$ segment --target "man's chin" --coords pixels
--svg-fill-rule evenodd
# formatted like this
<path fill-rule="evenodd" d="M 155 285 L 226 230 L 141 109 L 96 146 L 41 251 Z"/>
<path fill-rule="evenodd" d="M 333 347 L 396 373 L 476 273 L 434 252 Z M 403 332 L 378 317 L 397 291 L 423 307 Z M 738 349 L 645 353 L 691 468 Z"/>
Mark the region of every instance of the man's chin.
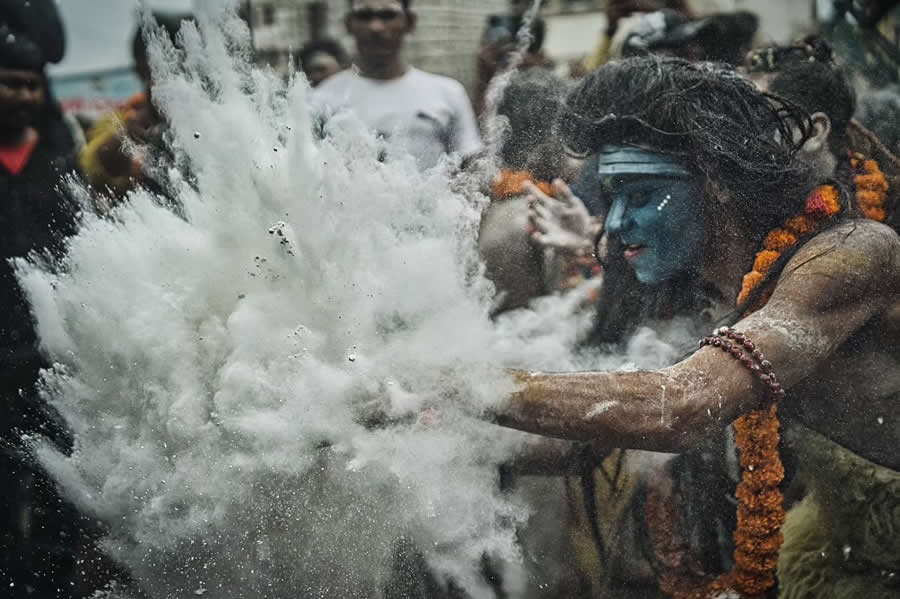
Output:
<path fill-rule="evenodd" d="M 387 61 L 391 60 L 400 53 L 400 48 L 394 48 L 386 47 L 382 45 L 373 44 L 358 47 L 360 54 L 364 55 L 371 60 Z"/>

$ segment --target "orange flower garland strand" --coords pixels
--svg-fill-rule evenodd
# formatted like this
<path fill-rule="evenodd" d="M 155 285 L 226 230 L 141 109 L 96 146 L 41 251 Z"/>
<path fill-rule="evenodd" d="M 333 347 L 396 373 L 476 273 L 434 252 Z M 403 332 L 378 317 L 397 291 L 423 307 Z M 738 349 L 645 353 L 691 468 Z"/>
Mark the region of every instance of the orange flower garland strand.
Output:
<path fill-rule="evenodd" d="M 552 187 L 549 183 L 541 181 L 535 181 L 532 175 L 526 171 L 514 171 L 506 169 L 502 169 L 492 183 L 491 188 L 492 197 L 498 200 L 502 200 L 521 195 L 525 193 L 524 183 L 530 182 L 534 184 L 539 190 L 548 195 L 553 195 Z"/>
<path fill-rule="evenodd" d="M 880 222 L 885 221 L 886 213 L 884 205 L 889 187 L 886 179 L 875 160 L 867 159 L 858 153 L 851 156 L 851 165 L 856 171 L 855 181 L 857 202 L 861 211 L 866 218 Z"/>
<path fill-rule="evenodd" d="M 799 240 L 817 231 L 825 221 L 840 211 L 839 192 L 833 185 L 823 185 L 814 190 L 807 199 L 804 213 L 787 219 L 780 228 L 776 228 L 767 235 L 764 244 L 764 249 L 756 255 L 753 268 L 744 278 L 742 288 L 737 300 L 738 306 L 744 306 L 750 295 L 763 281 L 771 268 L 784 251 L 796 245 Z M 750 311 L 754 311 L 762 307 L 768 298 L 763 297 Z"/>
<path fill-rule="evenodd" d="M 711 581 L 677 573 L 688 561 L 683 555 L 677 555 L 674 563 L 663 563 L 667 570 L 660 581 L 662 590 L 676 599 L 706 599 L 734 590 L 746 599 L 760 598 L 775 584 L 778 556 L 783 540 L 780 530 L 786 518 L 780 486 L 785 474 L 778 450 L 780 423 L 777 414 L 777 405 L 773 403 L 766 408 L 754 410 L 734 421 L 735 438 L 742 470 L 742 479 L 735 492 L 738 500 L 737 525 L 734 535 L 734 569 Z M 763 250 L 757 254 L 751 271 L 744 277 L 737 303 L 750 313 L 764 306 L 770 294 L 763 294 L 752 307 L 744 306 L 752 294 L 765 280 L 767 275 L 784 252 L 794 246 L 802 239 L 818 231 L 827 220 L 840 212 L 839 192 L 833 185 L 824 185 L 817 188 L 808 196 L 803 213 L 790 218 L 767 235 Z M 672 553 L 667 553 L 664 547 L 654 542 L 668 558 L 663 562 L 672 562 Z M 873 180 L 870 184 L 872 191 L 882 186 Z M 656 536 L 666 531 L 656 530 Z"/>
<path fill-rule="evenodd" d="M 777 414 L 777 404 L 773 403 L 766 408 L 751 411 L 734 421 L 735 440 L 742 469 L 742 479 L 735 492 L 738 500 L 737 525 L 734 535 L 735 547 L 734 555 L 735 565 L 731 572 L 722 576 L 700 594 L 677 597 L 687 599 L 707 597 L 726 588 L 734 589 L 745 597 L 760 597 L 775 584 L 778 556 L 783 539 L 780 530 L 786 518 L 780 484 L 785 476 L 778 449 L 780 423 Z M 744 277 L 742 289 L 738 297 L 738 305 L 743 306 L 752 294 L 762 283 L 783 252 L 794 246 L 802 239 L 818 231 L 827 220 L 840 212 L 839 192 L 833 185 L 824 185 L 815 189 L 807 198 L 803 214 L 791 217 L 766 237 L 763 250 L 757 254 L 752 270 Z M 751 312 L 763 307 L 771 294 L 765 293 L 747 312 Z"/>

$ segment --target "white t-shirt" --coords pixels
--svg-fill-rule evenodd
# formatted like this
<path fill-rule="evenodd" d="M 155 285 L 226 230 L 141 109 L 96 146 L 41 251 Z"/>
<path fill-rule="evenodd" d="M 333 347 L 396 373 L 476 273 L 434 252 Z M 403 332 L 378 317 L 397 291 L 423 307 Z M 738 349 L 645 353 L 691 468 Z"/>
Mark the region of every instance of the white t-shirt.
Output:
<path fill-rule="evenodd" d="M 434 166 L 444 154 L 457 153 L 461 156 L 468 156 L 480 150 L 482 146 L 474 114 L 468 96 L 460 83 L 450 78 L 425 72 L 411 67 L 402 77 L 389 80 L 366 78 L 349 69 L 333 75 L 312 91 L 313 106 L 327 117 L 343 110 L 351 110 L 370 128 L 387 141 L 389 152 L 398 147 L 412 155 L 422 170 Z"/>

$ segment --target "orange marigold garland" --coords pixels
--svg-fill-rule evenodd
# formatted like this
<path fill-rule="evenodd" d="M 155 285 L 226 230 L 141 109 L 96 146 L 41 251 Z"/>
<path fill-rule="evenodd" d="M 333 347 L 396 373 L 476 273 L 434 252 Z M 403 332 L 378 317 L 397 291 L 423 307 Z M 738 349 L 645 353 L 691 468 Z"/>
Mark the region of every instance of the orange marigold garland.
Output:
<path fill-rule="evenodd" d="M 856 172 L 855 179 L 857 203 L 861 211 L 866 218 L 880 222 L 885 221 L 886 215 L 884 206 L 889 188 L 887 181 L 875 160 L 867 159 L 859 154 L 851 154 L 851 165 Z"/>
<path fill-rule="evenodd" d="M 738 297 L 738 306 L 744 306 L 750 295 L 762 282 L 773 265 L 784 251 L 794 246 L 801 239 L 817 231 L 825 221 L 840 211 L 839 191 L 832 185 L 824 185 L 815 189 L 807 198 L 804 213 L 787 219 L 782 226 L 771 231 L 765 239 L 763 250 L 757 254 L 753 269 L 744 278 L 742 289 Z M 758 309 L 762 305 L 756 305 L 752 309 Z"/>
<path fill-rule="evenodd" d="M 514 171 L 506 169 L 502 169 L 492 183 L 491 189 L 492 197 L 498 200 L 506 199 L 524 194 L 525 190 L 524 186 L 526 182 L 532 182 L 539 190 L 548 195 L 553 195 L 552 187 L 549 183 L 541 181 L 535 181 L 532 175 L 526 171 Z"/>

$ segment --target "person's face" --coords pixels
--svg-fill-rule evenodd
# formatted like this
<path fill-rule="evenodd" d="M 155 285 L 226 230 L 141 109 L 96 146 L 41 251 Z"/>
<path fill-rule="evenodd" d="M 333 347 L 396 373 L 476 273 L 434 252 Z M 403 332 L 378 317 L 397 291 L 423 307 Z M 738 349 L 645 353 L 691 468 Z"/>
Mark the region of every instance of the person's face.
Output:
<path fill-rule="evenodd" d="M 364 59 L 391 58 L 398 54 L 402 48 L 405 35 L 412 30 L 414 23 L 412 16 L 404 11 L 402 3 L 397 0 L 355 0 L 352 5 L 352 10 L 347 16 L 346 23 L 348 31 L 355 39 L 359 53 Z"/>
<path fill-rule="evenodd" d="M 40 111 L 45 103 L 45 92 L 43 79 L 39 73 L 34 71 L 0 68 L 0 126 L 8 130 L 15 129 L 23 129 L 34 124 Z"/>
<path fill-rule="evenodd" d="M 705 228 L 703 224 L 703 194 L 698 184 L 689 179 L 650 175 L 610 178 L 603 181 L 603 193 L 609 197 L 610 205 L 605 227 L 606 231 L 620 240 L 625 259 L 634 269 L 638 280 L 649 285 L 657 285 L 698 266 L 705 243 Z"/>
<path fill-rule="evenodd" d="M 336 58 L 332 55 L 326 52 L 316 52 L 309 57 L 307 61 L 303 64 L 303 70 L 312 87 L 315 87 L 329 77 L 341 70 L 341 66 Z"/>

